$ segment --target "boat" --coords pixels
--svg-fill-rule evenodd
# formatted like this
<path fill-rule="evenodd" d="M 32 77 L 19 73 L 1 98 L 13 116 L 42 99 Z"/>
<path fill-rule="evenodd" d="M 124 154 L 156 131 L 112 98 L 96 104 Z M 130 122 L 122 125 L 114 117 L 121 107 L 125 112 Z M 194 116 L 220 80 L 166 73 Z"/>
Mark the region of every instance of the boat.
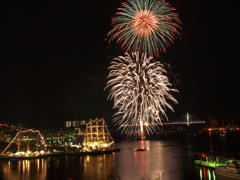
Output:
<path fill-rule="evenodd" d="M 146 149 L 144 148 L 138 148 L 140 149 L 136 149 L 136 151 L 146 151 Z"/>
<path fill-rule="evenodd" d="M 90 120 L 86 126 L 86 129 L 84 135 L 83 145 L 82 152 L 94 152 L 96 153 L 98 151 L 103 152 L 107 152 L 113 150 L 114 150 L 114 141 L 110 134 L 108 130 L 104 119 L 103 118 L 99 119 L 97 118 L 94 120 Z"/>
<path fill-rule="evenodd" d="M 203 166 L 211 168 L 213 168 L 225 166 L 228 164 L 224 163 L 220 163 L 213 161 L 199 160 L 194 160 L 194 164 L 196 165 Z"/>
<path fill-rule="evenodd" d="M 41 158 L 45 157 L 49 155 L 49 152 L 45 151 L 47 146 L 44 138 L 41 134 L 39 130 L 29 129 L 25 129 L 27 130 L 22 130 L 18 131 L 14 138 L 11 141 L 4 149 L 1 153 L 0 158 L 1 159 L 32 159 Z M 17 149 L 17 151 L 16 152 L 12 152 L 11 148 L 13 150 L 15 145 Z M 29 145 L 31 144 L 32 146 Z"/>
<path fill-rule="evenodd" d="M 53 155 L 76 155 L 80 156 L 91 155 L 110 154 L 120 151 L 120 149 L 114 147 L 114 141 L 109 132 L 107 128 L 107 126 L 104 119 L 103 118 L 99 119 L 97 118 L 94 120 L 90 119 L 90 121 L 86 124 L 86 128 L 84 134 L 83 132 L 84 139 L 83 137 L 83 142 L 80 148 L 80 149 L 75 150 L 71 151 L 57 151 L 53 152 Z"/>
<path fill-rule="evenodd" d="M 235 164 L 232 162 L 227 165 L 228 166 L 223 167 L 219 167 L 215 168 L 215 171 L 216 177 L 222 179 L 220 178 L 224 178 L 233 179 L 240 180 L 240 169 L 238 168 L 237 168 L 236 164 Z"/>
<path fill-rule="evenodd" d="M 212 168 L 220 167 L 225 166 L 227 166 L 228 163 L 232 161 L 232 160 L 217 156 L 213 155 L 208 155 L 204 153 L 200 153 L 202 154 L 198 154 L 198 159 L 194 160 L 193 164 L 194 163 L 196 165 Z"/>

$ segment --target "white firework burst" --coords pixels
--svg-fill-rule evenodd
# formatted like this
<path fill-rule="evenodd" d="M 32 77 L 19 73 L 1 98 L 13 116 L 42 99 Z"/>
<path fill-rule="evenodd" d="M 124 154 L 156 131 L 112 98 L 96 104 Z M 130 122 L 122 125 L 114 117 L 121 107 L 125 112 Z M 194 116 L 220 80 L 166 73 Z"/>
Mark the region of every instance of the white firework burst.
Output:
<path fill-rule="evenodd" d="M 117 109 L 117 111 L 114 115 L 114 121 L 121 131 L 122 132 L 131 135 L 143 136 L 145 133 L 149 134 L 153 133 L 158 125 L 162 123 L 163 119 L 167 119 L 166 110 L 167 108 L 173 111 L 173 108 L 169 101 L 177 103 L 177 100 L 172 96 L 172 92 L 177 92 L 177 90 L 172 88 L 172 85 L 166 75 L 166 71 L 161 63 L 153 59 L 153 57 L 142 54 L 137 53 L 139 52 L 130 54 L 126 53 L 125 56 L 120 56 L 114 59 L 111 63 L 109 70 L 108 80 L 106 88 L 110 89 L 109 99 L 112 99 L 114 103 L 113 108 Z"/>

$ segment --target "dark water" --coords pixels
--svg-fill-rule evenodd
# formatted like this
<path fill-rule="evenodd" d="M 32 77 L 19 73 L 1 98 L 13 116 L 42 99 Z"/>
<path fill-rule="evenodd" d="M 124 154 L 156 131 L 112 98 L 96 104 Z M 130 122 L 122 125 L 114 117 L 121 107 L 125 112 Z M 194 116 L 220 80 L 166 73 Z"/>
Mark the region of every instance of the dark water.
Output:
<path fill-rule="evenodd" d="M 164 138 L 157 140 L 133 141 L 123 141 L 115 145 L 122 150 L 119 152 L 107 155 L 89 156 L 82 157 L 80 156 L 70 156 L 54 157 L 43 159 L 32 160 L 12 161 L 0 161 L 0 168 L 1 172 L 0 179 L 7 180 L 90 180 L 173 180 L 215 180 L 216 178 L 213 170 L 205 168 L 195 167 L 193 164 L 193 153 L 201 151 L 208 152 L 212 151 L 233 156 L 237 156 L 240 151 L 236 148 L 238 143 L 237 139 L 235 135 L 233 136 L 222 137 L 218 136 L 209 138 L 208 136 L 200 136 L 196 137 L 190 136 L 180 136 Z M 136 148 L 145 148 L 147 151 L 135 151 Z M 225 139 L 229 137 L 229 141 Z"/>

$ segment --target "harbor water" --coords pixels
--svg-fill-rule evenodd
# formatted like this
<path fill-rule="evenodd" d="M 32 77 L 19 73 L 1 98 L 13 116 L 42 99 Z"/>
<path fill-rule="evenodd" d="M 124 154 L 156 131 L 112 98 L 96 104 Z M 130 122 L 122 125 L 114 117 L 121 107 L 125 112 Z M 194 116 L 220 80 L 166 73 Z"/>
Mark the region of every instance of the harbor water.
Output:
<path fill-rule="evenodd" d="M 121 151 L 110 154 L 90 156 L 77 156 L 77 155 L 53 157 L 48 157 L 40 159 L 28 160 L 12 160 L 8 161 L 4 160 L 0 160 L 0 179 L 3 180 L 83 180 L 217 180 L 213 169 L 195 166 L 193 164 L 194 154 L 198 152 L 215 153 L 221 155 L 238 158 L 240 150 L 237 146 L 239 135 L 229 133 L 224 135 L 216 134 L 217 135 L 202 134 L 198 135 L 188 134 L 184 134 L 176 136 L 165 136 L 157 139 L 133 141 L 127 140 L 121 141 L 116 143 L 116 147 Z M 140 148 L 146 151 L 135 151 Z"/>

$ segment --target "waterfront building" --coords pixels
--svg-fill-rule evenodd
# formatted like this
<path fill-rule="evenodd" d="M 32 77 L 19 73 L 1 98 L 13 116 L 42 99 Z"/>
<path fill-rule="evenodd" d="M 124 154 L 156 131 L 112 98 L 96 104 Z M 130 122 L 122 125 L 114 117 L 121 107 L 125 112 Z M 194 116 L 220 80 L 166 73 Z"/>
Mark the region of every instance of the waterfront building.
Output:
<path fill-rule="evenodd" d="M 65 123 L 65 127 L 68 128 L 73 127 L 77 127 L 81 126 L 86 125 L 86 120 L 81 120 L 77 121 L 78 120 L 74 121 L 66 121 Z"/>

